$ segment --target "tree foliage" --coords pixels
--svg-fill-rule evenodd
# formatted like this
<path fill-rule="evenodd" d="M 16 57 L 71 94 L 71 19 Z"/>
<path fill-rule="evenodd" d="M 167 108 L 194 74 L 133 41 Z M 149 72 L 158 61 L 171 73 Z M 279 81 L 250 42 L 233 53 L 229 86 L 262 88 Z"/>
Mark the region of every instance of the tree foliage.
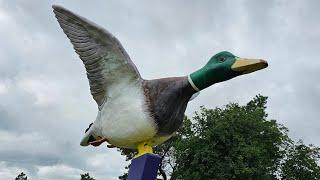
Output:
<path fill-rule="evenodd" d="M 258 95 L 246 104 L 242 106 L 236 103 L 231 103 L 221 108 L 209 109 L 201 107 L 192 119 L 185 117 L 183 125 L 178 131 L 175 136 L 165 143 L 155 148 L 155 152 L 162 157 L 162 161 L 159 173 L 160 177 L 165 180 L 169 177 L 176 180 L 201 179 L 310 179 L 319 179 L 319 165 L 317 164 L 320 152 L 318 148 L 311 145 L 306 146 L 301 141 L 295 144 L 288 136 L 288 129 L 274 120 L 268 118 L 266 110 L 267 97 Z M 121 153 L 129 160 L 134 156 L 135 151 L 124 149 L 120 149 Z M 125 179 L 128 174 L 124 174 L 120 179 Z"/>
<path fill-rule="evenodd" d="M 81 176 L 81 179 L 79 180 L 96 180 L 94 178 L 90 177 L 89 173 L 87 173 L 79 175 Z"/>
<path fill-rule="evenodd" d="M 297 180 L 302 179 L 320 179 L 320 168 L 317 162 L 319 160 L 320 156 L 320 148 L 312 145 L 307 146 L 300 140 L 298 143 L 290 147 L 287 158 L 282 168 L 282 177 L 285 179 Z"/>
<path fill-rule="evenodd" d="M 27 180 L 27 178 L 26 173 L 25 175 L 22 171 L 15 179 L 16 180 Z"/>
<path fill-rule="evenodd" d="M 258 96 L 243 107 L 235 103 L 230 103 L 223 108 L 207 109 L 202 107 L 199 113 L 194 116 L 190 131 L 188 138 L 184 138 L 176 144 L 174 154 L 176 161 L 176 166 L 172 174 L 172 179 L 244 179 L 272 179 L 276 177 L 277 171 L 281 164 L 281 160 L 284 156 L 288 145 L 290 144 L 290 140 L 287 135 L 287 129 L 273 120 L 267 120 L 266 107 L 266 97 Z"/>

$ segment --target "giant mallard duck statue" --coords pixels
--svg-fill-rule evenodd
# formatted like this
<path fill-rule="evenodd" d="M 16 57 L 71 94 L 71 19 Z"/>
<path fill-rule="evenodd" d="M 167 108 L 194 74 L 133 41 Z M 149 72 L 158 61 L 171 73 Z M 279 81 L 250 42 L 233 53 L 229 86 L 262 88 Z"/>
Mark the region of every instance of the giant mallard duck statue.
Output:
<path fill-rule="evenodd" d="M 97 146 L 104 142 L 108 142 L 110 146 L 134 149 L 138 149 L 138 156 L 147 153 L 152 153 L 152 147 L 162 143 L 170 138 L 182 124 L 183 119 L 186 108 L 189 101 L 202 90 L 216 83 L 228 80 L 237 76 L 253 72 L 267 67 L 268 65 L 266 61 L 259 59 L 248 59 L 240 58 L 226 51 L 217 54 L 210 58 L 206 65 L 200 69 L 186 76 L 146 80 L 141 77 L 136 67 L 118 40 L 110 33 L 106 30 L 92 22 L 60 6 L 53 5 L 53 10 L 60 25 L 64 32 L 70 40 L 76 52 L 84 63 L 89 81 L 91 93 L 98 106 L 99 111 L 95 121 L 89 126 L 80 144 L 84 146 L 92 145 Z"/>

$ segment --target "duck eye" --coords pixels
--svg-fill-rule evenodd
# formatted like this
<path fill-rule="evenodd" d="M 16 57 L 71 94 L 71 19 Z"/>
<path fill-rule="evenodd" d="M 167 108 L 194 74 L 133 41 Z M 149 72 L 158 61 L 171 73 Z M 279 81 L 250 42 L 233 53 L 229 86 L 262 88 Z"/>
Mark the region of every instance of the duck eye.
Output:
<path fill-rule="evenodd" d="M 224 57 L 219 57 L 218 61 L 219 59 L 219 62 L 223 62 L 227 59 Z"/>

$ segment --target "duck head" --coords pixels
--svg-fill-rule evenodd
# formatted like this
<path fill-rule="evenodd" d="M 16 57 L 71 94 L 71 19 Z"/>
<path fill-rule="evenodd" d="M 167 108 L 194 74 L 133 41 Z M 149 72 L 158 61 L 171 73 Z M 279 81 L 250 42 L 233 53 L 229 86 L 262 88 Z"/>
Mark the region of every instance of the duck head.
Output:
<path fill-rule="evenodd" d="M 213 56 L 204 67 L 192 73 L 187 77 L 190 83 L 195 90 L 199 91 L 208 87 L 216 83 L 228 80 L 237 76 L 250 73 L 258 70 L 266 68 L 268 64 L 265 60 L 259 59 L 250 59 L 242 58 L 238 57 L 227 51 L 223 51 Z"/>

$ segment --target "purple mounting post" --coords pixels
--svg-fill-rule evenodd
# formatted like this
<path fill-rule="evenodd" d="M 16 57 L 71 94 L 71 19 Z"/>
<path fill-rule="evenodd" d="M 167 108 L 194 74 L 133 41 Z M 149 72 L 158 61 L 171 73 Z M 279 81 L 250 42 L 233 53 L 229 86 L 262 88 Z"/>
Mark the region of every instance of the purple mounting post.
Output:
<path fill-rule="evenodd" d="M 161 157 L 158 155 L 147 153 L 149 154 L 145 154 L 132 160 L 131 163 L 128 175 L 128 179 L 126 180 L 156 180 L 157 174 L 159 167 L 159 165 L 161 161 Z"/>

